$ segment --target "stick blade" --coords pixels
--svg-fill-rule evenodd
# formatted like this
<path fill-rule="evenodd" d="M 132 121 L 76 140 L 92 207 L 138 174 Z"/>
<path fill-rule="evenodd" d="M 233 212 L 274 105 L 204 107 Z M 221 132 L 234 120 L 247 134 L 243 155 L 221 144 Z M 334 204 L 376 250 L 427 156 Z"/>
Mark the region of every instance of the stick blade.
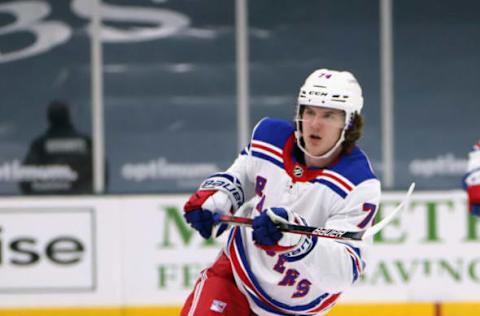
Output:
<path fill-rule="evenodd" d="M 395 218 L 404 210 L 406 205 L 409 203 L 411 194 L 414 190 L 415 186 L 415 182 L 412 182 L 407 192 L 405 197 L 392 213 L 391 213 L 381 221 L 373 226 L 367 229 L 364 234 L 362 238 L 362 240 L 368 239 L 376 234 L 392 221 Z"/>

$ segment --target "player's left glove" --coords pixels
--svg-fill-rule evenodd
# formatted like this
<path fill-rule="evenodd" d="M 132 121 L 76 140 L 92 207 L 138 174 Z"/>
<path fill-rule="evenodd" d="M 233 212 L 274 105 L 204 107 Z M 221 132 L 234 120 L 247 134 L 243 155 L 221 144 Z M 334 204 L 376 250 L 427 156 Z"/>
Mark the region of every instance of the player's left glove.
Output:
<path fill-rule="evenodd" d="M 273 207 L 265 210 L 259 215 L 254 218 L 252 226 L 253 230 L 252 235 L 254 241 L 257 246 L 265 250 L 278 251 L 282 252 L 287 251 L 295 247 L 302 239 L 302 235 L 287 233 L 282 233 L 279 229 L 277 224 L 284 223 L 300 223 L 300 217 L 286 208 L 277 207 Z"/>

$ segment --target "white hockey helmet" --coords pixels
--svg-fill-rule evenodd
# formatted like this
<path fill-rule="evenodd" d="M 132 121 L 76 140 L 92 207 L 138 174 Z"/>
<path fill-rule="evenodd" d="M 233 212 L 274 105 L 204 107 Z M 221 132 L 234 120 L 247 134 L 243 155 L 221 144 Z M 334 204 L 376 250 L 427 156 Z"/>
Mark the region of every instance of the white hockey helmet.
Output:
<path fill-rule="evenodd" d="M 338 71 L 326 69 L 318 69 L 308 76 L 300 90 L 297 102 L 297 113 L 296 115 L 297 129 L 296 135 L 299 147 L 308 155 L 313 158 L 325 158 L 332 154 L 336 148 L 341 145 L 344 139 L 346 130 L 350 128 L 354 117 L 355 113 L 360 113 L 363 105 L 362 89 L 352 73 L 345 71 Z M 326 153 L 320 156 L 314 156 L 307 152 L 301 143 L 301 133 L 300 126 L 301 118 L 300 116 L 301 106 L 314 106 L 337 109 L 345 112 L 345 123 L 340 137 L 336 144 Z"/>

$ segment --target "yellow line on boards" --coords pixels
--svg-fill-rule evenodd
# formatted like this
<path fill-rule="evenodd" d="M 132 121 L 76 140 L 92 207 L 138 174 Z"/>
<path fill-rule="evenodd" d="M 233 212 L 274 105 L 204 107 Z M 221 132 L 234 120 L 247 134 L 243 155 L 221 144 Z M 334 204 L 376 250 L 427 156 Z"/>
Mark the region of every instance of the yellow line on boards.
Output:
<path fill-rule="evenodd" d="M 328 316 L 401 316 L 465 316 L 480 315 L 480 302 L 463 302 L 461 303 L 402 303 L 380 304 L 354 304 L 340 303 L 333 307 Z M 0 316 L 160 316 L 178 316 L 181 310 L 180 306 L 132 306 L 128 307 L 82 307 L 60 308 L 30 308 L 0 309 Z"/>
<path fill-rule="evenodd" d="M 458 316 L 471 315 L 473 316 L 480 315 L 480 302 L 463 302 L 461 303 L 442 303 L 441 313 L 442 314 L 437 316 Z"/>
<path fill-rule="evenodd" d="M 180 313 L 181 307 L 177 306 L 154 306 L 150 307 L 113 307 L 109 308 L 97 307 L 93 308 L 89 307 L 53 308 L 33 308 L 11 309 L 0 309 L 0 316 L 160 316 L 158 315 L 167 316 L 178 316 Z"/>
<path fill-rule="evenodd" d="M 432 303 L 400 303 L 378 304 L 348 304 L 344 303 L 342 304 L 338 304 L 332 308 L 332 310 L 326 315 L 331 316 L 373 316 L 371 315 L 378 316 L 441 316 L 435 314 L 435 305 Z"/>
<path fill-rule="evenodd" d="M 378 316 L 467 316 L 480 315 L 480 302 L 462 302 L 454 303 L 440 302 L 438 303 L 400 303 L 378 304 L 346 304 L 348 303 L 339 304 L 332 309 L 328 314 L 328 316 L 373 316 L 371 315 Z"/>
<path fill-rule="evenodd" d="M 151 306 L 153 307 L 129 307 L 125 308 L 125 316 L 180 316 L 181 306 L 161 307 Z"/>
<path fill-rule="evenodd" d="M 106 308 L 100 307 L 91 308 L 81 307 L 71 307 L 67 308 L 33 308 L 11 309 L 0 309 L 0 316 L 123 316 L 123 309 L 119 307 Z"/>

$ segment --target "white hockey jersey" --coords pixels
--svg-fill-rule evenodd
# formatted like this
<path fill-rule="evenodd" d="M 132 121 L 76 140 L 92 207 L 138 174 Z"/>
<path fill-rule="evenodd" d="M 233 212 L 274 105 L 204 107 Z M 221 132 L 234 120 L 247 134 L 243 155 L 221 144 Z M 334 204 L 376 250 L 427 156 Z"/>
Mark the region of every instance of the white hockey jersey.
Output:
<path fill-rule="evenodd" d="M 480 139 L 473 147 L 472 151 L 469 154 L 469 156 L 467 168 L 467 173 L 464 178 L 465 186 L 474 185 L 479 185 L 480 183 Z M 472 177 L 473 174 L 477 175 L 475 176 L 477 177 Z"/>
<path fill-rule="evenodd" d="M 239 179 L 244 190 L 253 189 L 256 207 L 247 214 L 236 214 L 253 218 L 267 207 L 285 207 L 301 216 L 308 225 L 343 230 L 355 231 L 364 229 L 370 225 L 379 205 L 380 195 L 380 183 L 376 178 L 365 154 L 356 145 L 350 153 L 343 155 L 328 167 L 320 169 L 309 169 L 295 159 L 296 142 L 293 123 L 286 121 L 267 118 L 260 121 L 254 129 L 251 142 L 227 171 Z M 307 238 L 295 248 L 286 253 L 275 253 L 263 250 L 253 244 L 251 228 L 238 227 L 231 229 L 225 252 L 230 259 L 237 285 L 247 298 L 253 311 L 259 315 L 321 315 L 331 308 L 343 290 L 355 282 L 365 266 L 363 255 L 364 244 L 360 242 L 347 242 L 318 238 Z"/>

